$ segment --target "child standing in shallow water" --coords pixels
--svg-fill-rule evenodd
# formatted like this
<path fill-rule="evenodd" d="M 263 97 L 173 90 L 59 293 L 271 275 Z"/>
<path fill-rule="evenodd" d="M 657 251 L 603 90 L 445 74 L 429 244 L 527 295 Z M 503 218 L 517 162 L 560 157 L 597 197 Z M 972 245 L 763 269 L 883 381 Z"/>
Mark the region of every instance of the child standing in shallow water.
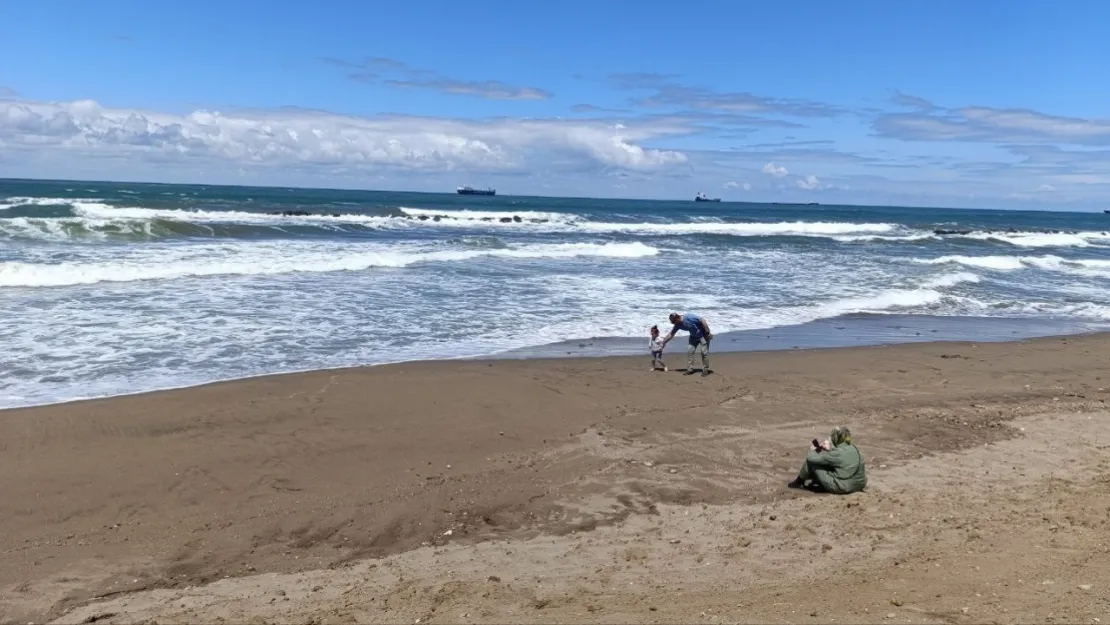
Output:
<path fill-rule="evenodd" d="M 669 371 L 662 360 L 663 344 L 663 340 L 660 335 L 659 330 L 657 326 L 652 326 L 650 330 L 650 339 L 649 346 L 652 356 L 652 371 L 662 370 Z"/>

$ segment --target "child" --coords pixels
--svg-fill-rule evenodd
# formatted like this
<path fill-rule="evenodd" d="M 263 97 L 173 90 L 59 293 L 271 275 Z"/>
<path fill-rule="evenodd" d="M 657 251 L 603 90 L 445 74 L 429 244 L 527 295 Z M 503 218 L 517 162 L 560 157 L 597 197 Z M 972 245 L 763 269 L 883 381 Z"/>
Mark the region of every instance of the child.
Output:
<path fill-rule="evenodd" d="M 668 370 L 662 359 L 663 345 L 664 343 L 657 326 L 652 326 L 650 330 L 650 338 L 649 346 L 652 356 L 652 372 L 661 369 L 666 372 Z"/>

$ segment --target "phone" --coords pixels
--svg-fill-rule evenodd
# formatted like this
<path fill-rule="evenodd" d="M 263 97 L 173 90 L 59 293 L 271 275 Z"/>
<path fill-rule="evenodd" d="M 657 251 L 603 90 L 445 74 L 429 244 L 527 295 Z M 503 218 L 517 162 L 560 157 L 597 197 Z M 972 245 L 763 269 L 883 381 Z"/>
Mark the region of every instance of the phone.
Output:
<path fill-rule="evenodd" d="M 811 443 L 815 449 L 821 449 L 821 446 L 818 440 L 816 438 L 811 441 Z"/>

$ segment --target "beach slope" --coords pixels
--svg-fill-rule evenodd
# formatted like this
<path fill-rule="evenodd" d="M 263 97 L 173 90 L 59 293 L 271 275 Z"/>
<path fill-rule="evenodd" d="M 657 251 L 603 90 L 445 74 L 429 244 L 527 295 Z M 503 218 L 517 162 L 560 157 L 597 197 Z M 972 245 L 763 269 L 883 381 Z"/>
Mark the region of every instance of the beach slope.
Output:
<path fill-rule="evenodd" d="M 267 620 L 281 622 L 564 622 L 743 621 L 1086 622 L 1109 611 L 1103 580 L 1110 578 L 1106 517 L 1110 511 L 1104 373 L 1110 360 L 1110 336 L 1096 335 L 1002 344 L 932 344 L 716 356 L 710 378 L 648 373 L 647 358 L 423 363 L 267 377 L 180 390 L 0 412 L 0 614 L 5 622 L 174 622 Z M 848 497 L 827 497 L 785 490 L 811 438 L 848 424 L 869 461 L 870 492 Z"/>

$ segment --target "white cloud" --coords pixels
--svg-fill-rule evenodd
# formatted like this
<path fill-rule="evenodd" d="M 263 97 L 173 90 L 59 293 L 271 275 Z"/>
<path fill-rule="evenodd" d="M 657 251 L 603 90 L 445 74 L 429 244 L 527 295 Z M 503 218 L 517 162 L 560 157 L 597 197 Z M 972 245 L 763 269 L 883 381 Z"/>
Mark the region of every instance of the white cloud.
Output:
<path fill-rule="evenodd" d="M 1060 183 L 1082 185 L 1110 185 L 1110 174 L 1076 173 L 1072 174 L 1061 174 L 1047 177 Z"/>
<path fill-rule="evenodd" d="M 323 62 L 349 71 L 347 78 L 358 83 L 373 84 L 381 83 L 393 87 L 411 89 L 429 89 L 456 95 L 469 95 L 495 100 L 545 100 L 553 97 L 553 93 L 541 88 L 512 85 L 496 80 L 462 80 L 443 76 L 434 71 L 415 68 L 400 60 L 391 58 L 377 57 L 355 62 L 334 58 L 323 58 Z M 395 78 L 387 78 L 390 74 Z"/>
<path fill-rule="evenodd" d="M 1041 141 L 997 143 L 1001 151 L 994 155 L 958 144 L 916 144 L 894 151 L 875 150 L 843 151 L 806 130 L 783 138 L 744 135 L 750 144 L 726 150 L 699 148 L 699 141 L 727 132 L 717 118 L 685 111 L 652 115 L 593 110 L 587 119 L 497 117 L 480 120 L 383 115 L 361 117 L 295 108 L 208 110 L 177 112 L 106 107 L 91 101 L 35 102 L 0 87 L 0 176 L 400 189 L 439 191 L 465 183 L 496 186 L 503 193 L 655 197 L 686 197 L 691 188 L 744 190 L 749 199 L 801 201 L 816 189 L 830 202 L 951 206 L 1104 207 L 1110 176 L 1110 149 L 1067 149 Z M 917 104 L 919 121 L 943 122 L 957 110 L 969 120 L 984 117 L 981 109 L 943 109 L 925 115 Z M 822 171 L 821 178 L 792 174 L 785 162 L 798 171 Z"/>
<path fill-rule="evenodd" d="M 367 171 L 387 168 L 414 171 L 439 171 L 524 172 L 556 163 L 565 168 L 600 167 L 649 172 L 687 163 L 687 156 L 680 151 L 644 148 L 641 142 L 690 132 L 688 127 L 669 121 L 617 124 L 605 120 L 513 119 L 464 120 L 399 116 L 356 117 L 295 108 L 218 111 L 197 110 L 184 116 L 154 111 L 106 108 L 91 100 L 58 103 L 0 100 L 0 148 L 59 153 L 75 158 L 121 157 L 140 161 L 203 162 L 219 167 L 247 165 L 257 167 L 341 167 Z"/>
<path fill-rule="evenodd" d="M 1110 119 L 1089 119 L 1048 114 L 1026 108 L 997 108 L 985 106 L 970 106 L 952 109 L 942 109 L 924 99 L 899 93 L 894 100 L 899 104 L 912 105 L 918 111 L 911 113 L 898 113 L 879 115 L 872 123 L 880 136 L 914 141 L 970 141 L 992 143 L 1028 142 L 1041 144 L 1054 143 L 1097 146 L 1110 144 Z"/>
<path fill-rule="evenodd" d="M 773 162 L 769 162 L 763 166 L 762 171 L 765 174 L 780 178 L 789 174 L 788 170 L 784 167 L 775 165 Z"/>
<path fill-rule="evenodd" d="M 802 179 L 796 180 L 796 184 L 799 188 L 807 190 L 814 190 L 819 188 L 821 184 L 818 178 L 813 175 L 809 175 Z"/>
<path fill-rule="evenodd" d="M 675 82 L 680 76 L 654 73 L 627 73 L 609 75 L 610 82 L 619 88 L 631 91 L 650 91 L 651 95 L 635 100 L 636 105 L 650 107 L 673 107 L 690 108 L 698 110 L 749 113 L 768 113 L 804 117 L 832 117 L 845 113 L 844 109 L 828 103 L 815 101 L 765 97 L 745 92 L 718 91 Z"/>

